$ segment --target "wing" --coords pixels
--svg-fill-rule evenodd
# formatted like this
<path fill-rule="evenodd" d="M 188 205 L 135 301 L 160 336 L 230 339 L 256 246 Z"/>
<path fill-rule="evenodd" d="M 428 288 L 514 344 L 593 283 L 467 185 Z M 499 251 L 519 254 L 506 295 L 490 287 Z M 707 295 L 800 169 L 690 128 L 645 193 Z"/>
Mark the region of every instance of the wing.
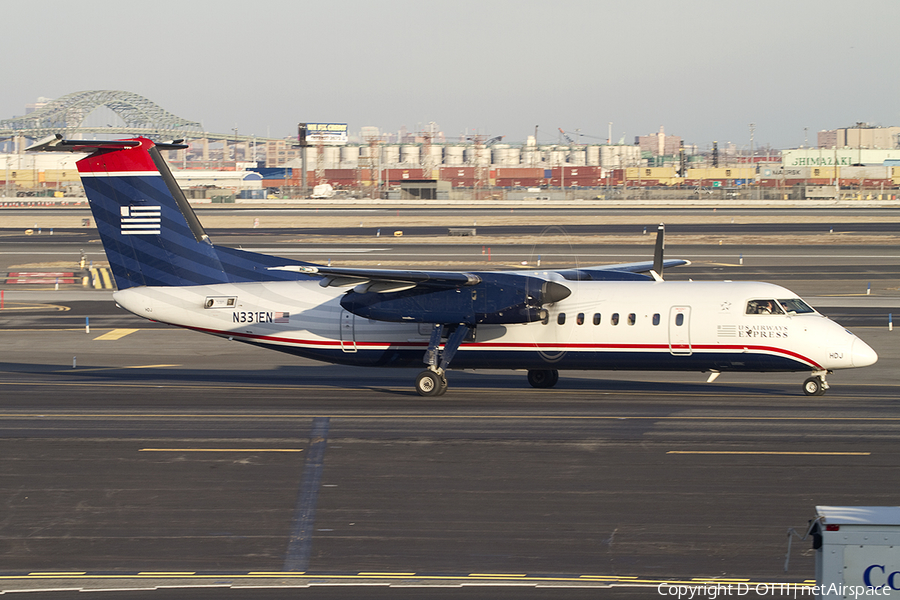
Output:
<path fill-rule="evenodd" d="M 604 281 L 615 280 L 619 281 L 626 280 L 638 280 L 650 278 L 657 280 L 661 280 L 665 268 L 688 265 L 690 261 L 679 259 L 665 260 L 663 256 L 665 244 L 665 231 L 664 224 L 659 224 L 653 261 L 647 261 L 580 268 L 558 271 L 558 273 L 568 280 L 583 280 Z"/>
<path fill-rule="evenodd" d="M 424 271 L 376 269 L 362 269 L 316 266 L 288 265 L 290 266 L 273 267 L 268 270 L 285 270 L 323 276 L 319 284 L 324 287 L 337 287 L 356 286 L 355 292 L 378 292 L 383 293 L 400 291 L 419 286 L 432 289 L 445 289 L 476 285 L 482 282 L 482 278 L 475 274 L 464 272 Z"/>
<path fill-rule="evenodd" d="M 637 262 L 587 267 L 555 271 L 568 280 L 581 281 L 609 281 L 632 280 L 647 280 L 645 273 L 653 273 L 662 274 L 656 269 L 660 266 L 654 261 Z M 680 259 L 668 259 L 661 262 L 662 269 L 692 264 L 688 260 Z"/>

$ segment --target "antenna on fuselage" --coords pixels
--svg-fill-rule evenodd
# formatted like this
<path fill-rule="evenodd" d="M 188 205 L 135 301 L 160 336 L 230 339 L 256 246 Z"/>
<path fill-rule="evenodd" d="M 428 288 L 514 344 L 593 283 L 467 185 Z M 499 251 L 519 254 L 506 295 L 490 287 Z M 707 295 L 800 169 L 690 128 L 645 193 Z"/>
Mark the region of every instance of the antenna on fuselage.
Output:
<path fill-rule="evenodd" d="M 663 279 L 664 242 L 665 232 L 664 224 L 661 223 L 658 228 L 654 255 L 653 268 L 650 273 L 653 278 L 658 281 L 662 281 Z"/>

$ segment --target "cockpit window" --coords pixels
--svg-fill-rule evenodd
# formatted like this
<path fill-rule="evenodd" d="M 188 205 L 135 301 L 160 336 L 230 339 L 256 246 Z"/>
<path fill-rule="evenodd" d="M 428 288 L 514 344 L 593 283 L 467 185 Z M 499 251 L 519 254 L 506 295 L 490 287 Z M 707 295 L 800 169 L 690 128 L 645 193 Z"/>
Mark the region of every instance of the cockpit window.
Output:
<path fill-rule="evenodd" d="M 802 314 L 807 313 L 814 313 L 815 310 L 799 298 L 794 298 L 792 299 L 781 299 L 778 301 L 788 313 Z"/>
<path fill-rule="evenodd" d="M 784 314 L 784 312 L 777 302 L 773 299 L 748 300 L 746 314 L 762 314 L 767 315 L 780 314 Z"/>

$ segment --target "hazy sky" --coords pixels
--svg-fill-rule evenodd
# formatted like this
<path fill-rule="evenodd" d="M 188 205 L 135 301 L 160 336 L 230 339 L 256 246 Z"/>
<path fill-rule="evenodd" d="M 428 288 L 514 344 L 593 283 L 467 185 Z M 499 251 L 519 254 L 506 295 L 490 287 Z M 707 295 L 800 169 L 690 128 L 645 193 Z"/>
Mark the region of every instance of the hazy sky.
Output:
<path fill-rule="evenodd" d="M 360 1 L 199 0 L 7 2 L 2 7 L 4 60 L 0 64 L 0 119 L 24 114 L 24 106 L 41 96 L 56 98 L 80 90 L 117 89 L 141 94 L 181 117 L 202 122 L 209 131 L 281 136 L 295 135 L 297 122 L 348 122 L 352 133 L 369 124 L 390 132 L 405 126 L 413 131 L 433 120 L 451 138 L 467 131 L 506 136 L 506 141 L 523 141 L 538 124 L 541 143 L 555 142 L 558 127 L 596 137 L 582 139 L 586 143 L 605 138 L 611 121 L 614 141 L 658 131 L 659 127 L 705 149 L 714 140 L 750 145 L 749 123 L 756 123 L 755 146 L 794 147 L 804 143 L 804 127 L 813 145 L 816 132 L 862 121 L 885 126 L 900 125 L 900 34 L 900 0 L 716 0 L 660 1 L 554 0 Z"/>

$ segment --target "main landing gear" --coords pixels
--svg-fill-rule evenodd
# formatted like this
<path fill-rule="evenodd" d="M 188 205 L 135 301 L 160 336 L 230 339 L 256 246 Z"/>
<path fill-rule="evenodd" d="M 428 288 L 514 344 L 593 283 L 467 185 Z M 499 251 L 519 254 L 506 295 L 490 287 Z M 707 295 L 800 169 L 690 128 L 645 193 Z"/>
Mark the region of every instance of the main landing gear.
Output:
<path fill-rule="evenodd" d="M 829 386 L 825 379 L 826 371 L 820 371 L 814 373 L 812 377 L 806 379 L 803 385 L 803 391 L 808 396 L 819 396 L 824 395 Z"/>
<path fill-rule="evenodd" d="M 442 395 L 446 392 L 448 385 L 445 373 L 462 342 L 471 329 L 466 324 L 458 324 L 450 335 L 442 350 L 440 344 L 443 325 L 437 323 L 432 330 L 428 348 L 422 361 L 429 367 L 418 375 L 416 381 L 416 392 L 422 396 L 437 396 Z"/>
<path fill-rule="evenodd" d="M 558 370 L 529 370 L 527 376 L 528 382 L 532 387 L 539 388 L 550 388 L 556 385 L 559 379 L 559 375 Z"/>

